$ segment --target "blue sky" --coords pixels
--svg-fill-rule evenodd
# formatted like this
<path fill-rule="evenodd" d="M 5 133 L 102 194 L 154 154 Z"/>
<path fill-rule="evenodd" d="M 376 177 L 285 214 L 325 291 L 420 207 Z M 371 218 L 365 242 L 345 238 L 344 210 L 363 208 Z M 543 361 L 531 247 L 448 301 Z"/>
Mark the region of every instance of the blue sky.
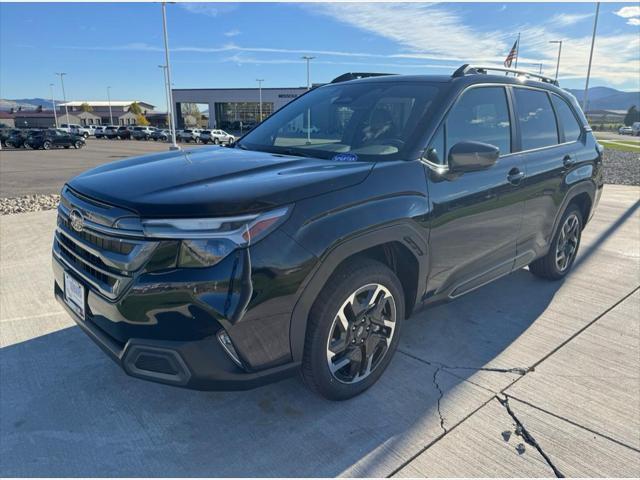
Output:
<path fill-rule="evenodd" d="M 312 63 L 312 81 L 325 82 L 346 71 L 381 71 L 399 73 L 449 73 L 462 63 L 501 64 L 520 30 L 521 34 L 520 66 L 538 70 L 532 64 L 542 63 L 545 74 L 554 74 L 557 49 L 549 40 L 564 39 L 560 76 L 562 87 L 584 88 L 595 3 L 442 3 L 438 4 L 344 3 L 316 4 L 290 3 L 180 3 L 167 5 L 174 88 L 256 86 L 255 78 L 265 78 L 264 87 L 303 86 L 306 81 L 304 62 L 299 57 L 306 53 L 317 57 Z M 55 84 L 56 99 L 62 97 L 56 72 L 66 71 L 65 84 L 68 100 L 105 100 L 107 84 L 111 86 L 112 100 L 141 99 L 165 108 L 162 73 L 157 65 L 164 63 L 160 5 L 156 3 L 1 3 L 0 8 L 0 98 L 50 97 L 50 82 Z M 601 8 L 591 85 L 604 85 L 626 90 L 640 90 L 640 8 L 637 3 L 602 3 Z"/>

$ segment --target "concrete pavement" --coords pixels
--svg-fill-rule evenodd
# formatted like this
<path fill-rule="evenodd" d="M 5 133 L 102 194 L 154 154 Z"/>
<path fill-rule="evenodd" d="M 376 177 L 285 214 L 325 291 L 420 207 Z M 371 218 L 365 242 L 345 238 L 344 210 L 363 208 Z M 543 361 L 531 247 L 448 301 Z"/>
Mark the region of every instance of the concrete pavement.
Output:
<path fill-rule="evenodd" d="M 640 188 L 607 185 L 596 218 L 586 228 L 575 270 L 563 282 L 543 282 L 523 270 L 452 302 L 416 314 L 406 323 L 399 351 L 379 383 L 363 395 L 347 402 L 331 403 L 310 394 L 296 378 L 248 392 L 193 392 L 127 378 L 67 317 L 53 299 L 49 249 L 56 217 L 54 211 L 0 217 L 0 476 L 14 476 L 552 476 L 556 473 L 574 476 L 640 476 L 640 230 Z"/>

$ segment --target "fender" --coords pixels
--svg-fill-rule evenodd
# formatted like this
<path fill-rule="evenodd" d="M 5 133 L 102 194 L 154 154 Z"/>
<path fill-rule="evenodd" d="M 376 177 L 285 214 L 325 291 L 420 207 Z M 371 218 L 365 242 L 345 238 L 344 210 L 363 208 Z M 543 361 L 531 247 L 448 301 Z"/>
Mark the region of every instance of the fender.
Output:
<path fill-rule="evenodd" d="M 561 218 L 569 204 L 579 195 L 586 192 L 589 196 L 591 201 L 591 209 L 589 219 L 596 206 L 596 196 L 597 186 L 591 179 L 578 183 L 570 187 L 565 195 L 563 200 L 556 214 L 551 232 L 551 236 L 547 245 L 547 251 L 551 244 L 551 242 L 556 231 Z M 588 219 L 585 219 L 585 226 L 588 220 Z"/>
<path fill-rule="evenodd" d="M 415 257 L 418 267 L 418 284 L 415 304 L 410 307 L 415 307 L 421 304 L 422 293 L 426 288 L 428 253 L 426 237 L 426 230 L 422 232 L 412 225 L 406 222 L 386 225 L 364 233 L 358 234 L 343 241 L 333 247 L 320 259 L 315 270 L 310 273 L 301 286 L 302 292 L 297 301 L 291 316 L 290 336 L 291 350 L 293 361 L 298 362 L 302 360 L 308 316 L 312 306 L 319 293 L 338 265 L 347 258 L 357 253 L 376 246 L 391 242 L 398 242 L 404 245 Z"/>

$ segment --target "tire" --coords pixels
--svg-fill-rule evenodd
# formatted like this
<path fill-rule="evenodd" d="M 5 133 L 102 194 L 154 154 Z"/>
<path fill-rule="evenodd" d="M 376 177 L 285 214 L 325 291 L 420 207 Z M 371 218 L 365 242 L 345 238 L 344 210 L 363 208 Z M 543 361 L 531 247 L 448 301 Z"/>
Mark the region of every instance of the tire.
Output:
<path fill-rule="evenodd" d="M 213 140 L 214 145 L 219 145 L 220 143 L 219 139 L 216 136 Z"/>
<path fill-rule="evenodd" d="M 83 138 L 86 140 L 89 136 L 89 134 L 85 132 L 84 134 L 83 132 Z"/>
<path fill-rule="evenodd" d="M 64 149 L 68 149 L 71 147 L 69 145 L 65 145 L 64 148 Z"/>
<path fill-rule="evenodd" d="M 81 149 L 83 147 L 83 143 L 79 141 L 76 141 L 74 144 L 74 148 L 77 149 Z"/>
<path fill-rule="evenodd" d="M 44 150 L 48 150 L 51 149 L 51 143 L 49 141 L 45 141 L 42 146 L 42 147 Z"/>
<path fill-rule="evenodd" d="M 347 263 L 331 276 L 315 301 L 309 316 L 301 373 L 304 383 L 313 391 L 330 400 L 344 400 L 358 395 L 373 385 L 383 373 L 392 358 L 397 346 L 405 310 L 402 286 L 396 275 L 385 264 L 369 259 L 359 259 Z M 376 292 L 379 300 L 369 304 L 381 306 L 379 316 L 377 311 L 363 306 Z M 338 318 L 338 311 L 345 312 L 346 324 Z M 373 358 L 370 363 L 362 358 Z M 334 347 L 330 347 L 330 342 L 334 342 Z"/>
<path fill-rule="evenodd" d="M 563 214 L 558 225 L 557 230 L 554 234 L 549 251 L 545 256 L 536 260 L 529 265 L 529 269 L 531 273 L 538 277 L 550 280 L 559 280 L 565 277 L 571 269 L 578 252 L 584 221 L 580 210 L 576 204 L 570 204 Z M 568 232 L 569 238 L 566 237 Z"/>

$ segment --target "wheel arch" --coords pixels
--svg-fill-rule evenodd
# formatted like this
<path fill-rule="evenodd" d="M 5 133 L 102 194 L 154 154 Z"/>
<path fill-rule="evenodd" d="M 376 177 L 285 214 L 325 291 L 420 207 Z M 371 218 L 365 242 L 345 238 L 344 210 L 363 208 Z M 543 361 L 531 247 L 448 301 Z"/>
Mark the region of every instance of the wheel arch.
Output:
<path fill-rule="evenodd" d="M 293 361 L 301 361 L 303 354 L 308 317 L 315 299 L 334 273 L 347 263 L 361 257 L 375 259 L 382 262 L 394 271 L 402 284 L 405 298 L 405 316 L 408 317 L 420 301 L 420 291 L 424 291 L 426 284 L 426 271 L 428 263 L 428 254 L 426 241 L 423 234 L 410 225 L 405 223 L 383 227 L 357 236 L 341 242 L 329 250 L 320 260 L 316 269 L 310 273 L 301 288 L 301 292 L 291 315 L 290 340 Z"/>

